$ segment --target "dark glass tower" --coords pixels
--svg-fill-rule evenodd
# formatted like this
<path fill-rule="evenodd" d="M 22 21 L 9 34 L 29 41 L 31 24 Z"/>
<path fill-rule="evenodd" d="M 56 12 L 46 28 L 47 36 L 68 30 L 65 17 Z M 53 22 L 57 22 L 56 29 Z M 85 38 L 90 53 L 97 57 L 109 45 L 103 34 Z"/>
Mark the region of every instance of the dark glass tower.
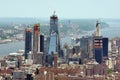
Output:
<path fill-rule="evenodd" d="M 30 52 L 28 51 L 31 51 L 32 47 L 32 30 L 30 28 L 26 28 L 25 31 L 25 59 L 27 59 L 28 55 L 26 54 Z"/>
<path fill-rule="evenodd" d="M 108 57 L 108 38 L 103 38 L 103 57 Z"/>
<path fill-rule="evenodd" d="M 44 52 L 44 35 L 42 33 L 40 36 L 40 51 L 43 52 Z"/>
<path fill-rule="evenodd" d="M 103 41 L 101 36 L 95 36 L 94 39 L 94 56 L 96 61 L 100 64 L 102 63 L 103 59 Z"/>

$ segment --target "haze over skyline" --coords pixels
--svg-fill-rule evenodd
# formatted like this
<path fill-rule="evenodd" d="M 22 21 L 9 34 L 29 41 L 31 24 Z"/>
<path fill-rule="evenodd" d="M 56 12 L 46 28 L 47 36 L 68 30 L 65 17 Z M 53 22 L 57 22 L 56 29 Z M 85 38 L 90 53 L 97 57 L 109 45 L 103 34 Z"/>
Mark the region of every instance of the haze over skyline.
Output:
<path fill-rule="evenodd" d="M 52 14 L 55 9 L 57 15 L 61 18 L 120 18 L 120 9 L 119 11 L 120 5 L 120 0 L 1 0 L 0 3 L 0 17 L 30 17 L 45 18 L 43 17 L 47 18 Z"/>

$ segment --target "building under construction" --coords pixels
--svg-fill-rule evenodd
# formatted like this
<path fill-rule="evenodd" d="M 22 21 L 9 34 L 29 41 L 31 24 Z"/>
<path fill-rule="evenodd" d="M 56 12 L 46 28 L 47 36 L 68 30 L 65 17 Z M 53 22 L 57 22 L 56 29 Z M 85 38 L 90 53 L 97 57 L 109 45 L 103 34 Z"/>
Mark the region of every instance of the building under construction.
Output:
<path fill-rule="evenodd" d="M 33 63 L 36 64 L 37 64 L 37 55 L 40 51 L 40 24 L 35 24 L 34 26 L 33 39 Z"/>

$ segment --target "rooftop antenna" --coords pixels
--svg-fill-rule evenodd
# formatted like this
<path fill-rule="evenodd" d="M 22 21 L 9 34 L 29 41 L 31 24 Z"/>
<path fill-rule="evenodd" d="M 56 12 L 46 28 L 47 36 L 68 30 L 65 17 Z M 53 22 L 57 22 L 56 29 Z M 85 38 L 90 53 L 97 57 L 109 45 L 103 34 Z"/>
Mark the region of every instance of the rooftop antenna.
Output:
<path fill-rule="evenodd" d="M 53 15 L 55 15 L 56 11 L 54 11 Z"/>

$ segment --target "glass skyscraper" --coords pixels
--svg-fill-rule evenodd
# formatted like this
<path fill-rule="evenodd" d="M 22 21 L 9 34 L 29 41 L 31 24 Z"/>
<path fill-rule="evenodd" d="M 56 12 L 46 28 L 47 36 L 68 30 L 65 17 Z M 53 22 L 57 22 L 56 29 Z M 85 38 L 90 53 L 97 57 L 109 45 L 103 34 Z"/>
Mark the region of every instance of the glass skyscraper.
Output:
<path fill-rule="evenodd" d="M 28 58 L 27 53 L 28 55 L 29 51 L 31 51 L 32 47 L 32 32 L 31 28 L 26 28 L 25 31 L 25 58 L 26 60 Z"/>
<path fill-rule="evenodd" d="M 108 38 L 103 38 L 103 57 L 108 57 Z"/>
<path fill-rule="evenodd" d="M 94 57 L 96 61 L 100 64 L 102 63 L 103 59 L 103 43 L 102 36 L 95 36 L 94 39 Z"/>
<path fill-rule="evenodd" d="M 55 41 L 55 45 L 56 45 L 56 51 L 55 52 L 58 52 L 59 56 L 63 56 L 61 55 L 61 49 L 60 49 L 60 36 L 59 36 L 58 17 L 55 15 L 55 13 L 50 17 L 50 37 L 52 37 L 52 35 L 53 33 L 56 33 L 56 41 Z M 49 48 L 49 52 L 52 51 L 50 50 L 51 48 Z M 50 42 L 52 42 L 50 41 Z M 51 43 L 50 43 L 51 44 Z"/>

